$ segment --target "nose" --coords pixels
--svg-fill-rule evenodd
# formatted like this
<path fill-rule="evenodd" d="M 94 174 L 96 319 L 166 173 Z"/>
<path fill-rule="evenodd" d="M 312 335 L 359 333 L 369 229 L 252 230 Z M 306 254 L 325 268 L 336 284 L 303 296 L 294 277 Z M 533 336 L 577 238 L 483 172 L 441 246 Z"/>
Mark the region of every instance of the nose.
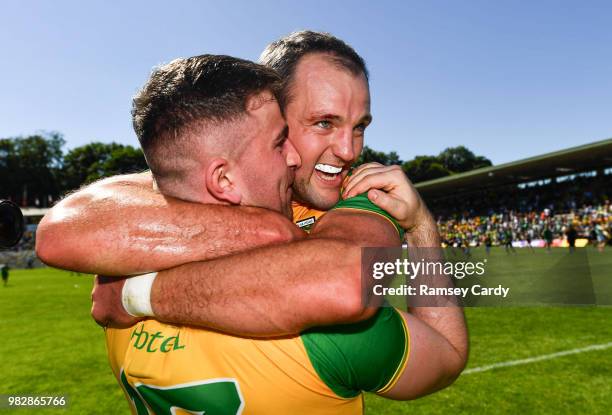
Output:
<path fill-rule="evenodd" d="M 286 163 L 288 167 L 292 167 L 299 168 L 301 165 L 301 158 L 295 147 L 293 145 L 290 139 L 287 139 L 284 144 L 284 148 Z"/>
<path fill-rule="evenodd" d="M 352 129 L 348 128 L 343 128 L 338 130 L 337 135 L 333 138 L 332 149 L 334 155 L 346 162 L 352 162 L 355 158 L 355 150 L 354 146 L 353 133 Z"/>

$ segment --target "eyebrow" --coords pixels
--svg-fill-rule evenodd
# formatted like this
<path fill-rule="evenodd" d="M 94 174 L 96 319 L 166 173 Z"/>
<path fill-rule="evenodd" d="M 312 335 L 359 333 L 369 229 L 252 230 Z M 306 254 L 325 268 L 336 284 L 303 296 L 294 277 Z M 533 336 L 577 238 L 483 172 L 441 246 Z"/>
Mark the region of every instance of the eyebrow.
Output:
<path fill-rule="evenodd" d="M 342 121 L 342 117 L 338 115 L 330 113 L 322 112 L 315 112 L 314 114 L 313 112 L 309 118 L 310 120 L 321 119 L 338 121 Z"/>
<path fill-rule="evenodd" d="M 312 121 L 316 119 L 320 119 L 336 121 L 343 121 L 343 118 L 340 116 L 335 114 L 324 112 L 314 112 L 308 119 Z M 372 115 L 368 113 L 359 120 L 358 124 L 363 123 L 367 123 L 367 124 L 371 123 L 372 119 Z"/>

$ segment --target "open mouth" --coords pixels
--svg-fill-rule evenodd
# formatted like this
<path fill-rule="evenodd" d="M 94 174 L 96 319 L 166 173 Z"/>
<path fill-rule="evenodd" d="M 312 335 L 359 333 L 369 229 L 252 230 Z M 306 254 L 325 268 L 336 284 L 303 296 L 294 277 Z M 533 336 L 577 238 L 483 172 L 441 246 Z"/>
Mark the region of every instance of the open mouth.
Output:
<path fill-rule="evenodd" d="M 318 177 L 324 181 L 328 182 L 332 184 L 340 180 L 341 179 L 341 175 L 343 168 L 327 164 L 319 163 L 315 165 L 315 169 Z"/>

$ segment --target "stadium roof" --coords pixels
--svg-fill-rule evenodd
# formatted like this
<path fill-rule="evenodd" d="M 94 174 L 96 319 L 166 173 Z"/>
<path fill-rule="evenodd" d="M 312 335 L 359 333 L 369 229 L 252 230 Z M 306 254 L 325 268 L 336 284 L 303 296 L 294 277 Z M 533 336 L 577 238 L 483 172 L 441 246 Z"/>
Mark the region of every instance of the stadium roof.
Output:
<path fill-rule="evenodd" d="M 32 217 L 43 216 L 51 209 L 49 208 L 48 208 L 26 207 L 22 208 L 21 209 L 24 217 Z"/>
<path fill-rule="evenodd" d="M 481 189 L 528 182 L 612 167 L 612 138 L 583 145 L 499 165 L 483 168 L 415 184 L 419 192 L 426 198 L 431 198 L 473 192 Z"/>

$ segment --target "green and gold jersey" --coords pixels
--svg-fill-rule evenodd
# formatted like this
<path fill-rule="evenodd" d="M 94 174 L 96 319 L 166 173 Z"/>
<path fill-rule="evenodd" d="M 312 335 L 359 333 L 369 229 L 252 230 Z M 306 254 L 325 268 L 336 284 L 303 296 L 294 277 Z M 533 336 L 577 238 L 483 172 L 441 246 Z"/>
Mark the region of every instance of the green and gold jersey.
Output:
<path fill-rule="evenodd" d="M 338 210 L 343 209 L 363 211 L 378 215 L 386 219 L 395 227 L 398 232 L 400 239 L 403 240 L 404 235 L 404 231 L 395 219 L 385 211 L 372 203 L 367 197 L 367 192 L 351 198 L 339 201 L 331 210 Z M 327 212 L 315 209 L 302 205 L 297 202 L 292 202 L 293 218 L 294 223 L 299 227 L 308 232 L 312 229 L 317 220 Z"/>
<path fill-rule="evenodd" d="M 175 414 L 202 413 L 209 415 L 242 414 L 330 414 L 363 414 L 362 391 L 384 392 L 392 388 L 406 365 L 410 345 L 407 325 L 400 313 L 392 308 L 381 308 L 373 318 L 360 323 L 311 329 L 298 336 L 269 339 L 257 339 L 232 336 L 211 330 L 165 324 L 152 320 L 146 320 L 128 329 L 106 329 L 106 336 L 108 353 L 112 369 L 130 402 L 134 414 Z M 318 211 L 303 209 L 294 216 L 296 221 L 305 219 L 299 213 L 313 214 Z"/>
<path fill-rule="evenodd" d="M 107 345 L 112 368 L 131 403 L 133 413 L 146 415 L 148 407 L 152 413 L 163 415 L 197 413 L 224 415 L 235 414 L 363 414 L 362 391 L 383 392 L 392 387 L 404 368 L 409 352 L 409 337 L 405 322 L 394 308 L 381 308 L 373 318 L 357 324 L 311 330 L 299 336 L 271 339 L 257 339 L 236 337 L 209 330 L 163 324 L 153 320 L 146 320 L 129 329 L 106 329 Z"/>

